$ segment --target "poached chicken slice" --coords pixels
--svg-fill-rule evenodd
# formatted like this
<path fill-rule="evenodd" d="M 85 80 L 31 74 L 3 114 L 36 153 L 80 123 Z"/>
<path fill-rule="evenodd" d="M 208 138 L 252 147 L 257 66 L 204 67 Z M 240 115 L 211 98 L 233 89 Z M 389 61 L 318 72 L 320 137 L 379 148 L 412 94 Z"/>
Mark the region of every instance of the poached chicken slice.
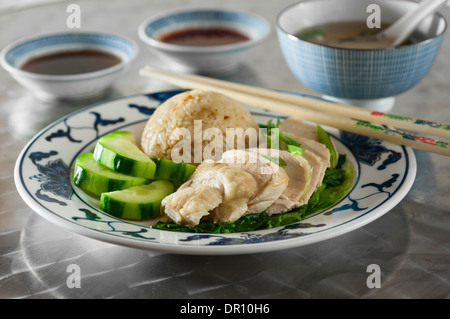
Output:
<path fill-rule="evenodd" d="M 280 122 L 279 126 L 279 130 L 288 134 L 292 134 L 296 136 L 300 136 L 306 138 L 316 141 L 318 141 L 317 126 L 305 123 L 301 120 L 296 119 L 292 118 L 287 118 Z"/>
<path fill-rule="evenodd" d="M 312 193 L 310 195 L 321 185 L 325 174 L 325 172 L 328 166 L 327 162 L 324 161 L 318 156 L 312 152 L 306 149 L 302 156 L 303 158 L 307 160 L 313 170 L 312 169 L 312 174 L 311 178 L 310 189 L 307 191 Z"/>
<path fill-rule="evenodd" d="M 244 170 L 230 165 L 208 161 L 204 161 L 197 168 L 188 180 L 174 193 L 165 198 L 162 203 L 163 210 L 167 217 L 177 223 L 190 226 L 194 226 L 198 224 L 202 218 L 218 223 L 229 222 L 235 221 L 247 212 L 247 204 L 250 198 L 255 192 L 257 188 L 257 184 L 253 176 Z M 203 191 L 206 192 L 199 196 L 188 197 L 192 195 L 197 195 Z M 211 199 L 204 199 L 210 195 Z M 177 215 L 175 211 L 181 212 Z"/>
<path fill-rule="evenodd" d="M 323 161 L 327 163 L 327 167 L 331 166 L 330 165 L 330 153 L 326 146 L 318 141 L 317 130 L 317 126 L 304 123 L 303 121 L 289 118 L 282 121 L 279 126 L 279 130 L 289 135 L 293 138 L 300 143 L 302 148 L 309 151 L 313 153 L 317 156 Z"/>
<path fill-rule="evenodd" d="M 309 197 L 306 196 L 311 180 L 311 167 L 306 159 L 301 156 L 293 155 L 287 151 L 272 149 L 252 149 L 249 151 L 257 152 L 262 155 L 266 155 L 274 159 L 281 158 L 283 164 L 282 169 L 285 171 L 289 178 L 288 184 L 284 191 L 280 195 L 265 211 L 270 215 L 283 213 L 300 206 L 304 204 L 308 201 Z"/>
<path fill-rule="evenodd" d="M 172 221 L 178 224 L 190 226 L 198 225 L 201 219 L 205 216 L 209 215 L 210 211 L 219 206 L 223 199 L 221 190 L 217 188 L 205 185 L 199 185 L 196 187 L 187 187 L 183 188 L 163 199 L 162 204 L 165 215 Z"/>
<path fill-rule="evenodd" d="M 282 168 L 253 149 L 247 150 L 230 150 L 224 153 L 220 162 L 240 168 L 251 174 L 254 178 L 257 184 L 257 190 L 248 203 L 248 214 L 262 212 L 266 210 L 282 193 L 287 188 L 289 181 L 289 177 L 283 168 Z"/>

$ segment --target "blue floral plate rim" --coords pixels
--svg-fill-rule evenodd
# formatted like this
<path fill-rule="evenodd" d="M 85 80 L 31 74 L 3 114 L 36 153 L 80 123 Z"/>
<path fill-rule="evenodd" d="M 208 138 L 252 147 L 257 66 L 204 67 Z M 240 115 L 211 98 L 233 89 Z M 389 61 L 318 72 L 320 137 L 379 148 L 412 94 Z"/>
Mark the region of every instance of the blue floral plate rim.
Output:
<path fill-rule="evenodd" d="M 171 90 L 123 97 L 89 106 L 70 114 L 51 124 L 38 133 L 23 149 L 17 160 L 15 168 L 15 183 L 21 197 L 36 213 L 55 224 L 80 235 L 115 244 L 170 253 L 205 255 L 221 255 L 255 253 L 291 248 L 326 240 L 346 233 L 368 224 L 388 212 L 404 198 L 414 183 L 416 172 L 416 161 L 412 149 L 362 136 L 327 128 L 341 152 L 345 152 L 358 171 L 353 187 L 348 196 L 332 207 L 318 214 L 288 226 L 252 232 L 228 234 L 204 234 L 180 233 L 153 229 L 147 224 L 121 220 L 99 210 L 95 203 L 86 198 L 70 181 L 71 170 L 76 156 L 91 149 L 98 137 L 117 129 L 128 129 L 134 131 L 137 136 L 156 107 L 181 90 Z M 265 122 L 270 118 L 280 118 L 279 114 L 246 106 L 259 122 Z"/>

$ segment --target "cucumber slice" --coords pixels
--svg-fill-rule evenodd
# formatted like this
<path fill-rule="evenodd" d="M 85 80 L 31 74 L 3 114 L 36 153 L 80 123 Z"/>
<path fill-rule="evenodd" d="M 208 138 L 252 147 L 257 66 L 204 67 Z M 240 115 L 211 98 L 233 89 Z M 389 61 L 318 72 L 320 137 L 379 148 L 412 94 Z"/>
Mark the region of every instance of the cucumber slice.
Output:
<path fill-rule="evenodd" d="M 139 149 L 135 142 L 135 138 L 133 133 L 125 131 L 116 131 L 100 138 L 97 143 L 93 154 L 96 161 L 105 166 L 117 172 L 138 177 L 143 177 L 149 179 L 153 179 L 155 174 L 156 165 L 146 154 Z"/>
<path fill-rule="evenodd" d="M 330 152 L 330 168 L 335 168 L 338 162 L 338 154 L 332 141 L 329 135 L 322 127 L 318 125 L 317 127 L 317 131 L 318 141 L 326 146 Z"/>
<path fill-rule="evenodd" d="M 130 176 L 113 171 L 97 162 L 94 158 L 92 153 L 86 153 L 77 158 L 74 170 L 73 179 L 74 184 L 81 188 L 83 190 L 92 194 L 101 195 L 101 193 L 125 189 L 134 186 L 148 184 L 150 181 L 144 178 Z"/>
<path fill-rule="evenodd" d="M 174 186 L 171 182 L 164 180 L 159 180 L 146 185 L 132 187 L 125 190 L 103 193 L 100 199 L 100 209 L 116 217 L 125 219 L 138 220 L 143 220 L 151 218 L 155 218 L 161 216 L 161 201 L 175 190 Z"/>
<path fill-rule="evenodd" d="M 155 177 L 154 178 L 159 180 L 161 179 L 168 180 L 176 182 L 185 182 L 192 174 L 195 171 L 196 167 L 195 165 L 189 164 L 182 162 L 177 162 L 170 160 L 164 159 L 152 158 L 156 165 Z"/>

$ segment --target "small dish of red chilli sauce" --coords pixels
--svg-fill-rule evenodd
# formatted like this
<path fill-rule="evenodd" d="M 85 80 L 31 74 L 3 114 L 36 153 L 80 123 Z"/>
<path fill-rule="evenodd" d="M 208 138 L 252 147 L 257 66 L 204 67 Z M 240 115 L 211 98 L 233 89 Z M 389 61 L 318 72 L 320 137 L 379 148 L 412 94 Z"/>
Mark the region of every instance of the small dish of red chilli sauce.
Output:
<path fill-rule="evenodd" d="M 139 37 L 161 61 L 160 67 L 186 73 L 193 73 L 209 75 L 221 75 L 236 70 L 240 63 L 249 56 L 249 53 L 266 39 L 272 28 L 266 19 L 256 15 L 239 11 L 216 9 L 191 9 L 160 14 L 144 21 L 139 28 Z"/>
<path fill-rule="evenodd" d="M 159 41 L 178 45 L 197 46 L 212 46 L 234 44 L 236 43 L 251 40 L 248 36 L 238 31 L 220 27 L 215 27 L 203 28 L 197 27 L 199 28 L 189 28 L 173 31 L 159 36 Z"/>

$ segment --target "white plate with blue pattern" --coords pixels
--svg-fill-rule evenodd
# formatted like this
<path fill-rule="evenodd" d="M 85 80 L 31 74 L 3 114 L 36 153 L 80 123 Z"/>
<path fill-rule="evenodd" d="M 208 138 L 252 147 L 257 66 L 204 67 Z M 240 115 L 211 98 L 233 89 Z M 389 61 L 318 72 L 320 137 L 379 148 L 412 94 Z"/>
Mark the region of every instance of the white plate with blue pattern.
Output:
<path fill-rule="evenodd" d="M 356 170 L 354 184 L 348 196 L 332 207 L 313 216 L 287 226 L 251 232 L 224 234 L 205 234 L 177 232 L 153 229 L 149 224 L 122 220 L 109 215 L 100 210 L 94 201 L 90 200 L 71 183 L 71 172 L 76 158 L 81 154 L 92 151 L 99 137 L 118 129 L 132 131 L 138 136 L 155 108 L 168 98 L 181 91 L 168 91 L 125 97 L 91 106 L 68 115 L 50 125 L 34 137 L 25 147 L 18 158 L 15 169 L 15 181 L 17 189 L 25 202 L 37 213 L 51 222 L 72 232 L 102 241 L 131 247 L 171 253 L 205 255 L 245 254 L 285 249 L 309 244 L 329 239 L 349 232 L 365 225 L 387 213 L 405 197 L 414 182 L 416 171 L 416 161 L 413 150 L 374 139 L 328 128 L 340 153 L 345 153 Z M 258 123 L 266 123 L 270 118 L 275 119 L 279 115 L 248 107 Z"/>

